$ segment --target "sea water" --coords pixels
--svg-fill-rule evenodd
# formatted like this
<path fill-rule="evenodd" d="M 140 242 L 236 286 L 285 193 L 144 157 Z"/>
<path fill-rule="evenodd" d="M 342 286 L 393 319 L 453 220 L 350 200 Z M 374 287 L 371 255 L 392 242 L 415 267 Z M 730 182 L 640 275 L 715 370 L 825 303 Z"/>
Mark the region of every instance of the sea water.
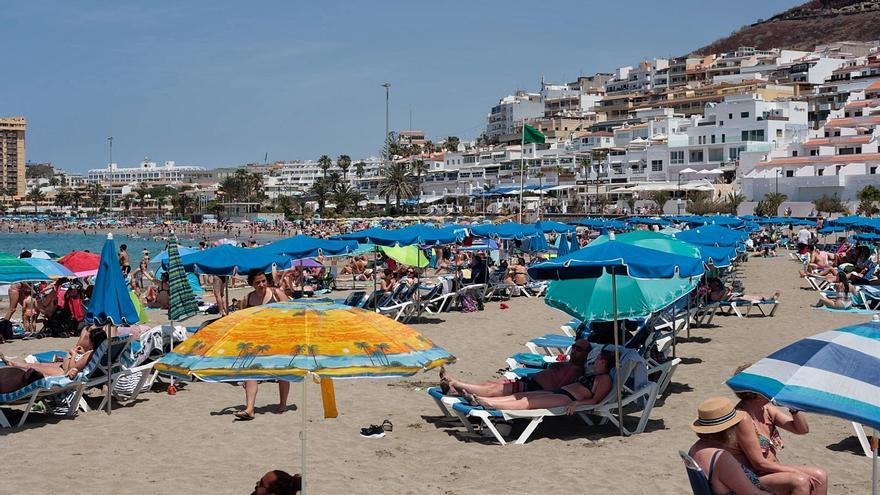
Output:
<path fill-rule="evenodd" d="M 0 233 L 0 252 L 17 255 L 23 250 L 40 249 L 53 252 L 61 256 L 75 250 L 88 251 L 99 254 L 106 239 L 106 233 L 88 234 L 69 232 L 65 233 Z M 149 249 L 151 258 L 165 249 L 165 242 L 147 238 L 134 237 L 121 233 L 115 233 L 114 238 L 117 248 L 122 244 L 126 244 L 133 266 L 141 259 L 143 248 Z M 181 241 L 182 246 L 187 244 Z"/>

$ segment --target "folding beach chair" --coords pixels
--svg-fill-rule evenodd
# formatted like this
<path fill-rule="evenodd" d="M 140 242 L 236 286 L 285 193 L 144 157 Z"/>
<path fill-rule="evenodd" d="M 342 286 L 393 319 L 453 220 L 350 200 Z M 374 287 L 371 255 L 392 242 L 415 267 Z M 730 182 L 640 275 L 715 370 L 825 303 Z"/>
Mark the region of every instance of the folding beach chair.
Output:
<path fill-rule="evenodd" d="M 707 477 L 693 458 L 683 451 L 679 451 L 679 454 L 686 468 L 688 478 L 692 489 L 693 495 L 714 495 Z"/>

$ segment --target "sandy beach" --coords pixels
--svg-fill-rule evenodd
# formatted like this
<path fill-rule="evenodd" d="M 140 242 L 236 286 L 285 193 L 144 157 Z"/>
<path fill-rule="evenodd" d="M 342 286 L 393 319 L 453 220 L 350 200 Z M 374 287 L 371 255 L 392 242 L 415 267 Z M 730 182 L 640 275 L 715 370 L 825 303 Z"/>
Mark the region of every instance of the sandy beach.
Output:
<path fill-rule="evenodd" d="M 837 314 L 809 308 L 816 296 L 797 275 L 798 265 L 784 257 L 754 259 L 742 265 L 741 276 L 749 293 L 768 294 L 781 289 L 783 303 L 773 318 L 716 317 L 712 328 L 693 329 L 691 338 L 679 343 L 676 354 L 683 358 L 665 398 L 657 403 L 644 434 L 621 439 L 612 426 L 586 427 L 577 417 L 545 419 L 527 444 L 502 447 L 490 439 L 468 435 L 463 427 L 437 421 L 440 413 L 423 389 L 438 382 L 436 371 L 408 379 L 339 381 L 335 386 L 340 418 L 323 420 L 318 385 L 309 384 L 307 473 L 310 493 L 479 494 L 504 493 L 691 493 L 677 450 L 686 450 L 696 438 L 687 427 L 701 401 L 713 395 L 734 396 L 723 383 L 740 364 L 750 363 L 799 338 L 871 318 L 866 315 Z M 135 404 L 115 408 L 111 417 L 102 412 L 81 413 L 74 419 L 52 419 L 35 413 L 22 429 L 0 430 L 2 493 L 192 493 L 233 494 L 250 493 L 256 480 L 270 468 L 299 472 L 301 456 L 299 436 L 302 416 L 302 384 L 293 384 L 291 398 L 297 409 L 274 415 L 278 387 L 264 383 L 258 396 L 256 421 L 234 423 L 232 413 L 243 406 L 243 388 L 226 384 L 189 383 L 173 396 L 160 392 L 142 394 Z M 570 317 L 545 305 L 543 299 L 516 298 L 505 311 L 491 302 L 482 313 L 445 313 L 413 326 L 460 359 L 449 372 L 473 380 L 491 379 L 512 353 L 525 351 L 524 341 L 556 329 Z M 809 414 L 811 433 L 801 438 L 784 432 L 785 448 L 780 455 L 784 463 L 817 465 L 829 471 L 831 494 L 868 494 L 871 464 L 861 453 L 849 421 Z M 69 349 L 73 339 L 44 339 L 14 342 L 0 346 L 1 351 L 13 357 L 50 349 Z M 386 420 L 392 421 L 395 430 L 379 440 L 359 437 L 360 428 Z M 165 313 L 151 310 L 152 322 L 162 322 Z M 196 326 L 203 316 L 185 322 Z M 515 424 L 514 434 L 525 425 Z"/>

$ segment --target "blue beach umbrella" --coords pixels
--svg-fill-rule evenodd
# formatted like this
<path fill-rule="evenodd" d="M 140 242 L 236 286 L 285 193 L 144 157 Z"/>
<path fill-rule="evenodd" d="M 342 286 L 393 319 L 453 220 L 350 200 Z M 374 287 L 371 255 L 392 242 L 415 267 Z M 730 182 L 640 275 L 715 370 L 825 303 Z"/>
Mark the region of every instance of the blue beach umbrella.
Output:
<path fill-rule="evenodd" d="M 62 278 L 76 278 L 76 276 L 71 270 L 57 262 L 48 259 L 32 258 L 25 258 L 24 261 L 38 270 L 48 277 L 53 279 Z"/>
<path fill-rule="evenodd" d="M 591 291 L 576 291 L 582 296 L 586 295 L 587 299 L 599 301 L 607 306 L 610 298 L 611 313 L 614 324 L 615 363 L 620 364 L 618 347 L 620 343 L 618 332 L 619 308 L 618 295 L 618 277 L 622 277 L 625 283 L 642 278 L 653 278 L 672 279 L 676 277 L 700 277 L 704 271 L 700 258 L 667 253 L 657 250 L 617 241 L 613 239 L 596 246 L 589 246 L 553 260 L 535 265 L 527 271 L 533 279 L 561 281 L 565 284 L 578 279 L 586 279 L 596 284 Z M 621 435 L 623 435 L 621 384 L 617 381 L 616 386 L 618 405 L 618 421 Z M 606 273 L 610 273 L 610 283 L 606 290 L 599 290 L 599 282 L 603 280 Z"/>
<path fill-rule="evenodd" d="M 566 233 L 573 232 L 577 229 L 574 226 L 554 221 L 538 221 L 535 225 L 538 230 L 545 233 L 553 232 L 554 233 Z"/>
<path fill-rule="evenodd" d="M 560 236 L 559 244 L 557 250 L 557 256 L 564 256 L 569 254 L 571 248 L 566 235 Z"/>
<path fill-rule="evenodd" d="M 841 418 L 870 426 L 876 430 L 880 429 L 880 322 L 875 317 L 874 321 L 821 333 L 796 342 L 770 355 L 729 379 L 726 384 L 735 391 L 757 393 L 785 407 Z M 877 451 L 875 447 L 873 459 L 872 493 L 877 494 Z"/>
<path fill-rule="evenodd" d="M 101 256 L 92 294 L 85 318 L 88 323 L 98 325 L 126 326 L 137 324 L 139 320 L 138 312 L 131 299 L 127 285 L 118 261 L 118 252 L 112 234 L 108 234 L 101 252 Z M 111 398 L 112 386 L 108 386 L 106 405 L 108 415 L 111 411 Z M 111 365 L 110 361 L 111 355 L 109 351 L 111 331 L 107 330 L 108 340 L 107 365 L 109 370 Z"/>
<path fill-rule="evenodd" d="M 172 233 L 167 246 L 167 251 L 169 282 L 169 300 L 168 317 L 171 322 L 178 321 L 191 317 L 198 313 L 198 305 L 196 301 L 186 273 L 181 262 L 181 257 L 178 251 L 178 241 L 176 235 Z"/>

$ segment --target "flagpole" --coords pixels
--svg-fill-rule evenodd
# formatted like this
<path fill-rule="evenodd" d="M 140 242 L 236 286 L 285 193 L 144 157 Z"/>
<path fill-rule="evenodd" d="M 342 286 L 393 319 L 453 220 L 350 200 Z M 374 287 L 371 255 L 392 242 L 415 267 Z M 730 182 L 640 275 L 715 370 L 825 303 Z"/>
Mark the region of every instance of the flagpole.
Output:
<path fill-rule="evenodd" d="M 524 168 L 524 142 L 525 120 L 523 120 L 521 130 L 521 153 L 520 180 L 519 203 L 519 223 L 523 223 L 523 200 L 524 178 L 525 173 Z"/>

